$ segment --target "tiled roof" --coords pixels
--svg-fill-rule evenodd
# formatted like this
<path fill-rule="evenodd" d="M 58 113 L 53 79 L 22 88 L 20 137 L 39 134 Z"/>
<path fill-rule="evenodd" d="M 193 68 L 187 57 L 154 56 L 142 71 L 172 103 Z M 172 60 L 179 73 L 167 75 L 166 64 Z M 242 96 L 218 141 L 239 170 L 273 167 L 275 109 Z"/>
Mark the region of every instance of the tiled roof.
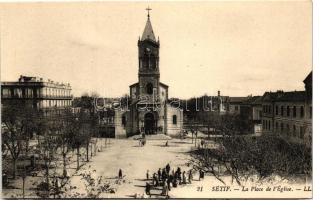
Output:
<path fill-rule="evenodd" d="M 150 18 L 148 17 L 145 27 L 141 40 L 143 41 L 144 40 L 149 39 L 156 42 L 156 40 L 152 27 L 150 20 Z"/>
<path fill-rule="evenodd" d="M 247 97 L 249 98 L 244 101 L 243 100 L 243 104 L 261 104 L 262 100 L 261 102 L 262 99 L 261 96 L 254 96 L 250 97 Z"/>
<path fill-rule="evenodd" d="M 284 92 L 281 96 L 276 99 L 276 101 L 286 101 L 297 102 L 301 102 L 305 101 L 306 97 L 306 95 L 305 91 L 294 91 L 290 92 Z"/>
<path fill-rule="evenodd" d="M 265 92 L 263 96 L 262 97 L 262 101 L 265 102 L 269 102 L 274 101 L 280 96 L 283 94 L 283 91 L 278 91 L 276 92 Z"/>
<path fill-rule="evenodd" d="M 245 101 L 250 97 L 229 97 L 229 102 L 232 103 L 240 103 Z"/>

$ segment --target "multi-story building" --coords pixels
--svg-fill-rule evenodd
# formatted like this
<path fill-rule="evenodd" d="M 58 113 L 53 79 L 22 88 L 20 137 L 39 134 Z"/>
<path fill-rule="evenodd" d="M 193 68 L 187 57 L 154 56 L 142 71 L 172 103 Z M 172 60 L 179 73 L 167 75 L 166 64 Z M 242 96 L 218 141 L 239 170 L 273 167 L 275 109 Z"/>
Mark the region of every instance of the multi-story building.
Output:
<path fill-rule="evenodd" d="M 242 119 L 247 121 L 248 125 L 247 133 L 252 133 L 257 134 L 261 133 L 262 129 L 261 117 L 262 115 L 262 100 L 261 102 L 262 97 L 258 96 L 253 96 L 244 101 L 240 104 L 240 115 L 242 118 Z"/>
<path fill-rule="evenodd" d="M 274 108 L 276 99 L 280 97 L 283 93 L 283 91 L 278 91 L 276 92 L 265 92 L 263 96 L 262 97 L 262 133 L 272 133 L 273 129 L 274 120 L 275 115 L 274 114 Z"/>
<path fill-rule="evenodd" d="M 263 113 L 262 117 L 263 133 L 267 133 L 278 134 L 289 138 L 293 140 L 300 141 L 310 141 L 312 132 L 312 71 L 304 81 L 305 87 L 305 91 L 294 91 L 288 92 L 278 91 L 273 93 L 271 92 L 267 92 L 263 95 L 262 102 Z"/>
<path fill-rule="evenodd" d="M 14 100 L 19 101 L 23 103 L 29 104 L 43 112 L 44 116 L 50 116 L 56 114 L 60 114 L 64 108 L 72 106 L 72 101 L 71 88 L 70 84 L 59 83 L 51 80 L 44 81 L 43 78 L 24 76 L 21 75 L 18 81 L 12 82 L 1 82 L 1 103 L 3 107 L 7 105 Z"/>
<path fill-rule="evenodd" d="M 240 105 L 245 101 L 250 98 L 248 97 L 230 97 L 228 98 L 227 107 L 227 112 L 230 114 L 240 114 Z"/>

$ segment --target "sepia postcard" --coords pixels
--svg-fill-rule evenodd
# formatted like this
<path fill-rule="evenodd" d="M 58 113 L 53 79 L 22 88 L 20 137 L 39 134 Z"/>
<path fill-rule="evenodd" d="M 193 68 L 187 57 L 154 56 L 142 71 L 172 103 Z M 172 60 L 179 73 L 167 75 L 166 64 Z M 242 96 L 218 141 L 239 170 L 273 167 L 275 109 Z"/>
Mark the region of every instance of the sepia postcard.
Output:
<path fill-rule="evenodd" d="M 136 198 L 203 198 L 222 199 L 273 198 L 312 199 L 312 1 L 115 1 L 89 1 L 85 2 L 30 2 L 0 3 L 1 122 L 1 199 L 17 199 Z"/>

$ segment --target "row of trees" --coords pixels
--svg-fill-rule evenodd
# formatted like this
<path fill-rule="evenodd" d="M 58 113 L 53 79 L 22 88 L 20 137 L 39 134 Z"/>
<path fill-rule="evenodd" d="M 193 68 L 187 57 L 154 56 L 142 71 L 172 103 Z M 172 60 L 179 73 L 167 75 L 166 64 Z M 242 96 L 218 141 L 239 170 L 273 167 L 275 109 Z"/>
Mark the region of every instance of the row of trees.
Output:
<path fill-rule="evenodd" d="M 81 151 L 82 147 L 86 152 L 86 160 L 89 161 L 89 155 L 93 156 L 92 145 L 92 137 L 98 136 L 98 116 L 93 106 L 93 98 L 86 97 L 81 99 L 81 105 L 78 109 L 66 108 L 61 111 L 56 108 L 50 108 L 48 116 L 44 111 L 36 109 L 30 104 L 19 100 L 11 101 L 5 104 L 2 109 L 2 159 L 8 162 L 12 161 L 13 167 L 7 167 L 7 173 L 14 179 L 19 175 L 23 177 L 27 174 L 34 170 L 43 169 L 41 167 L 43 164 L 45 183 L 43 187 L 47 192 L 51 190 L 50 179 L 54 176 L 60 176 L 56 171 L 60 159 L 63 163 L 63 172 L 61 176 L 64 178 L 68 177 L 67 167 L 69 164 L 68 157 L 69 153 L 76 151 L 77 161 L 76 169 L 80 169 Z M 39 163 L 35 166 L 25 166 L 25 160 L 31 160 L 37 157 Z M 34 149 L 30 149 L 30 141 L 37 141 Z M 18 173 L 18 168 L 23 162 L 22 173 Z M 96 144 L 94 144 L 94 153 L 95 149 Z"/>
<path fill-rule="evenodd" d="M 230 175 L 240 186 L 250 178 L 254 178 L 255 181 L 261 181 L 274 175 L 277 175 L 283 179 L 292 179 L 293 175 L 297 175 L 302 174 L 306 176 L 311 176 L 311 148 L 303 144 L 295 143 L 291 143 L 282 137 L 270 135 L 264 135 L 259 137 L 243 136 L 239 136 L 223 137 L 218 143 L 220 148 L 214 149 L 209 149 L 203 148 L 195 150 L 191 152 L 192 158 L 191 163 L 195 169 L 199 170 L 199 169 L 212 174 L 223 183 L 225 183 L 223 179 L 224 175 Z"/>

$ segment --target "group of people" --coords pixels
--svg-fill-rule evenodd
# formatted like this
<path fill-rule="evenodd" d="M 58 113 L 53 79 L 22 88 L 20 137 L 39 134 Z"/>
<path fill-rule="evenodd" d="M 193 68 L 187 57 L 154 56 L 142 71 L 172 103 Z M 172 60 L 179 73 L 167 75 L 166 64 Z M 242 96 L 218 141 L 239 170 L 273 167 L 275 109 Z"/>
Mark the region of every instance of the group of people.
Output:
<path fill-rule="evenodd" d="M 177 187 L 177 185 L 191 183 L 193 179 L 193 174 L 192 170 L 189 170 L 187 174 L 184 170 L 183 173 L 180 167 L 176 168 L 176 172 L 173 168 L 171 172 L 171 168 L 169 164 L 167 164 L 164 169 L 159 168 L 159 170 L 155 173 L 153 173 L 153 175 L 150 179 L 149 172 L 148 170 L 146 176 L 147 180 L 151 180 L 152 178 L 152 183 L 146 182 L 146 194 L 150 196 L 150 191 L 152 187 L 155 187 L 162 186 L 162 195 L 168 196 L 168 191 L 170 191 L 172 186 L 173 188 Z"/>

